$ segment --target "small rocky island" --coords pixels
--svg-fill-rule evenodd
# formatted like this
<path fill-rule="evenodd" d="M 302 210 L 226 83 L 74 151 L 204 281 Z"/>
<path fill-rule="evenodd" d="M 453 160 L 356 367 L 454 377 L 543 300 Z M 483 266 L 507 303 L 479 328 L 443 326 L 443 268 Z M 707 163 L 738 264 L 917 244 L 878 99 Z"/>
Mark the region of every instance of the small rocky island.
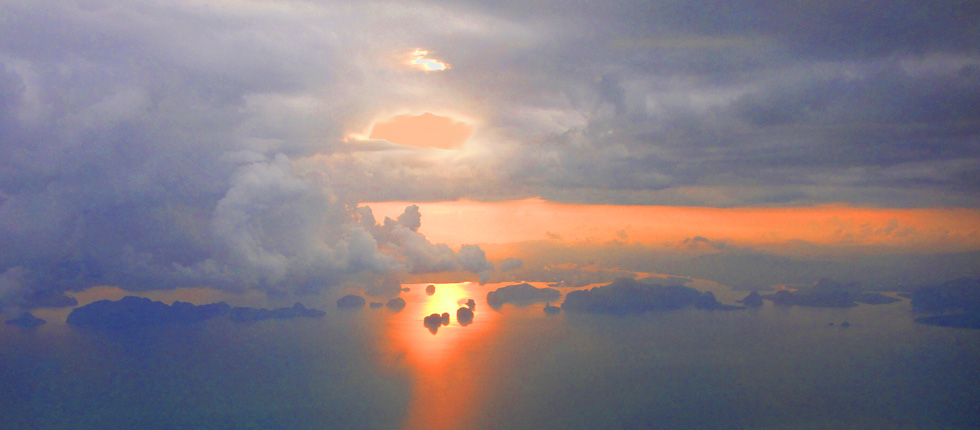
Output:
<path fill-rule="evenodd" d="M 385 303 L 385 306 L 395 311 L 399 311 L 406 306 L 406 301 L 400 297 L 396 297 L 389 300 Z"/>
<path fill-rule="evenodd" d="M 468 325 L 473 322 L 475 314 L 469 307 L 460 307 L 457 311 L 457 320 L 460 324 L 464 326 Z"/>

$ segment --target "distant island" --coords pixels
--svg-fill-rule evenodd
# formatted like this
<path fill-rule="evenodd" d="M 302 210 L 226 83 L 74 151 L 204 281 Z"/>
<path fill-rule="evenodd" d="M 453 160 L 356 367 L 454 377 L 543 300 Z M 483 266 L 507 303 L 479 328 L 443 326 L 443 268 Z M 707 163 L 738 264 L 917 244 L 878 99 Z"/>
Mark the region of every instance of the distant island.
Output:
<path fill-rule="evenodd" d="M 231 308 L 228 304 L 222 302 L 198 306 L 188 303 L 178 301 L 169 306 L 161 302 L 134 296 L 127 296 L 117 301 L 103 300 L 97 301 L 75 309 L 69 314 L 67 321 L 69 325 L 102 329 L 122 329 L 166 324 L 200 322 L 218 316 L 227 314 Z"/>
<path fill-rule="evenodd" d="M 936 314 L 938 315 L 916 318 L 917 323 L 947 327 L 980 329 L 980 280 L 971 278 L 959 278 L 942 284 L 938 286 L 927 287 L 916 290 L 911 297 L 911 304 L 914 311 Z"/>
<path fill-rule="evenodd" d="M 568 293 L 561 307 L 561 310 L 587 312 L 622 314 L 641 313 L 651 311 L 662 311 L 675 310 L 693 306 L 704 309 L 717 309 L 721 310 L 742 309 L 741 307 L 721 304 L 717 302 L 713 293 L 709 292 L 703 293 L 693 288 L 677 285 L 668 285 L 646 284 L 630 278 L 621 278 L 607 285 Z"/>
<path fill-rule="evenodd" d="M 915 321 L 918 323 L 937 326 L 959 328 L 980 329 L 980 312 L 965 313 L 949 315 L 940 315 L 916 318 Z"/>
<path fill-rule="evenodd" d="M 20 316 L 14 319 L 5 320 L 5 324 L 14 325 L 24 328 L 32 328 L 47 323 L 44 319 L 39 318 L 28 312 L 23 312 Z"/>
<path fill-rule="evenodd" d="M 355 308 L 363 308 L 366 304 L 366 299 L 363 297 L 358 295 L 350 294 L 351 295 L 346 295 L 336 301 L 338 308 L 352 309 Z"/>
<path fill-rule="evenodd" d="M 789 305 L 819 307 L 848 308 L 856 306 L 860 303 L 874 305 L 894 303 L 902 300 L 874 292 L 861 292 L 856 286 L 843 284 L 829 279 L 824 278 L 819 280 L 812 286 L 801 289 L 797 291 L 781 290 L 773 294 L 761 296 L 777 305 Z"/>
<path fill-rule="evenodd" d="M 307 308 L 298 302 L 294 306 L 270 310 L 247 307 L 239 307 L 233 308 L 224 302 L 200 305 L 177 301 L 170 305 L 145 298 L 127 296 L 117 301 L 102 300 L 74 309 L 67 318 L 67 323 L 73 326 L 115 330 L 160 325 L 201 322 L 212 318 L 226 315 L 232 320 L 238 322 L 252 322 L 267 319 L 287 319 L 301 317 L 317 317 L 325 314 L 321 311 Z"/>
<path fill-rule="evenodd" d="M 270 310 L 262 308 L 242 307 L 232 308 L 229 314 L 230 319 L 237 322 L 250 322 L 259 321 L 267 319 L 289 319 L 303 317 L 319 317 L 325 314 L 323 311 L 306 308 L 303 304 L 296 302 L 293 307 L 286 307 Z"/>
<path fill-rule="evenodd" d="M 399 311 L 405 307 L 406 303 L 404 299 L 400 297 L 396 297 L 391 299 L 386 302 L 385 306 L 395 311 Z"/>
<path fill-rule="evenodd" d="M 958 311 L 967 312 L 980 312 L 980 280 L 971 278 L 960 278 L 935 286 L 921 288 L 913 292 L 911 296 L 912 309 L 918 312 L 941 313 Z"/>
<path fill-rule="evenodd" d="M 557 300 L 561 297 L 561 293 L 557 289 L 549 288 L 537 288 L 527 283 L 521 283 L 500 288 L 487 294 L 487 303 L 492 308 L 498 308 L 507 303 L 518 305 L 525 305 L 544 302 L 549 302 Z"/>

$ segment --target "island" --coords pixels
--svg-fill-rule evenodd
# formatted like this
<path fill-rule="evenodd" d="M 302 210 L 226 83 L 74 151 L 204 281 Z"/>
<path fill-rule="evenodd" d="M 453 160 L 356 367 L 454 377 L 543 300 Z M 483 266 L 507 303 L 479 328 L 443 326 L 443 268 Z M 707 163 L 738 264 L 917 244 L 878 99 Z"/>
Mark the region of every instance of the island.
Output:
<path fill-rule="evenodd" d="M 737 302 L 742 304 L 747 307 L 759 307 L 763 306 L 763 297 L 756 291 L 752 291 L 743 299 Z"/>
<path fill-rule="evenodd" d="M 366 304 L 366 299 L 358 295 L 346 295 L 336 301 L 338 308 L 346 309 L 363 308 Z"/>
<path fill-rule="evenodd" d="M 307 308 L 302 304 L 297 302 L 291 307 L 286 307 L 270 310 L 261 308 L 245 307 L 237 307 L 230 310 L 229 318 L 236 322 L 253 322 L 268 319 L 288 319 L 304 317 L 319 317 L 325 314 L 323 311 Z"/>
<path fill-rule="evenodd" d="M 400 297 L 396 297 L 391 299 L 386 302 L 385 306 L 393 310 L 398 311 L 402 310 L 406 305 L 406 301 Z"/>
<path fill-rule="evenodd" d="M 561 293 L 557 289 L 549 288 L 537 288 L 527 283 L 520 283 L 522 284 L 509 285 L 488 293 L 487 298 L 487 302 L 491 308 L 495 309 L 501 307 L 504 303 L 509 303 L 520 306 L 535 303 L 555 301 L 561 297 Z"/>
<path fill-rule="evenodd" d="M 958 278 L 936 286 L 927 287 L 918 289 L 912 293 L 911 301 L 912 309 L 918 312 L 940 313 L 957 311 L 972 312 L 980 312 L 980 280 L 971 278 Z"/>
<path fill-rule="evenodd" d="M 321 311 L 307 308 L 299 302 L 290 307 L 285 307 L 272 310 L 248 307 L 238 307 L 232 308 L 226 303 L 222 302 L 200 305 L 177 301 L 170 305 L 145 298 L 127 296 L 117 301 L 102 300 L 74 309 L 67 318 L 67 323 L 72 326 L 114 330 L 127 329 L 158 325 L 196 323 L 220 316 L 227 316 L 234 322 L 252 322 L 267 319 L 289 319 L 303 317 L 318 317 L 325 314 Z"/>
<path fill-rule="evenodd" d="M 860 303 L 872 305 L 877 305 L 894 303 L 902 300 L 887 296 L 877 292 L 862 292 L 858 286 L 851 284 L 845 284 L 823 277 L 811 286 L 802 287 L 795 291 L 781 290 L 773 294 L 761 296 L 777 305 L 789 305 L 819 307 L 848 308 L 856 306 Z"/>
<path fill-rule="evenodd" d="M 914 311 L 936 314 L 931 316 L 916 318 L 916 323 L 946 327 L 980 329 L 980 280 L 965 277 L 952 280 L 937 286 L 921 288 L 913 292 L 911 299 L 911 304 Z"/>
<path fill-rule="evenodd" d="M 189 303 L 177 301 L 170 306 L 158 301 L 132 296 L 127 296 L 117 301 L 103 300 L 97 301 L 75 309 L 69 315 L 66 322 L 70 325 L 80 327 L 89 327 L 101 329 L 122 329 L 167 324 L 200 322 L 218 316 L 227 314 L 230 310 L 230 306 L 223 302 L 201 305 L 197 306 Z"/>
<path fill-rule="evenodd" d="M 6 324 L 15 325 L 24 328 L 32 328 L 47 323 L 44 319 L 39 318 L 28 312 L 23 312 L 19 317 L 5 321 Z"/>
<path fill-rule="evenodd" d="M 464 326 L 468 325 L 473 322 L 474 316 L 474 312 L 470 308 L 466 307 L 460 307 L 457 311 L 457 320 L 460 324 Z"/>
<path fill-rule="evenodd" d="M 585 290 L 574 291 L 567 294 L 560 309 L 568 311 L 620 314 L 632 314 L 653 311 L 664 311 L 675 310 L 696 305 L 704 309 L 735 309 L 739 307 L 718 304 L 713 294 L 704 294 L 693 288 L 677 285 L 646 284 L 630 278 L 621 278 L 609 284 Z"/>

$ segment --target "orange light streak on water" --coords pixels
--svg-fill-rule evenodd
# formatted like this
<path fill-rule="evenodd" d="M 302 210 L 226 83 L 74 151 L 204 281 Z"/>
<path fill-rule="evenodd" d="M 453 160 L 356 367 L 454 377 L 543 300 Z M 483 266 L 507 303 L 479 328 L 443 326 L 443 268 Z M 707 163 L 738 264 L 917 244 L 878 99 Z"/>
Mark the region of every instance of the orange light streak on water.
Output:
<path fill-rule="evenodd" d="M 412 290 L 401 295 L 406 301 L 406 307 L 390 319 L 386 331 L 386 336 L 391 343 L 392 352 L 407 364 L 415 385 L 407 416 L 402 428 L 411 429 L 447 429 L 458 428 L 475 413 L 474 406 L 478 387 L 469 384 L 480 358 L 470 355 L 470 347 L 485 341 L 490 337 L 499 314 L 489 308 L 485 301 L 485 287 L 472 283 L 456 283 L 435 284 L 435 293 L 430 296 L 425 293 L 426 284 L 404 284 Z M 449 325 L 440 326 L 435 334 L 423 325 L 423 317 L 434 313 L 441 314 L 447 311 L 451 316 Z M 465 327 L 457 321 L 456 312 L 460 307 L 464 307 L 467 299 L 473 299 L 476 303 L 474 321 Z"/>

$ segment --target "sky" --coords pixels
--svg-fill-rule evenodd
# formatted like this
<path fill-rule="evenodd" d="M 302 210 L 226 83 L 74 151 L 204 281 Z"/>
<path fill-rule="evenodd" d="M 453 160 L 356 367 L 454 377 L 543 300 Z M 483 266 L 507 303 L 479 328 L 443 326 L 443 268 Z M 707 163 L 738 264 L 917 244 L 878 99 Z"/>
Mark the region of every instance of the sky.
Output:
<path fill-rule="evenodd" d="M 62 1 L 0 0 L 0 313 L 27 309 L 68 292 L 106 285 L 134 291 L 192 287 L 302 294 L 351 283 L 383 288 L 398 279 L 449 276 L 455 280 L 550 280 L 600 273 L 655 272 L 757 288 L 827 276 L 884 287 L 944 281 L 957 276 L 980 276 L 980 12 L 977 2 L 678 1 L 608 2 L 384 2 L 184 0 Z"/>

